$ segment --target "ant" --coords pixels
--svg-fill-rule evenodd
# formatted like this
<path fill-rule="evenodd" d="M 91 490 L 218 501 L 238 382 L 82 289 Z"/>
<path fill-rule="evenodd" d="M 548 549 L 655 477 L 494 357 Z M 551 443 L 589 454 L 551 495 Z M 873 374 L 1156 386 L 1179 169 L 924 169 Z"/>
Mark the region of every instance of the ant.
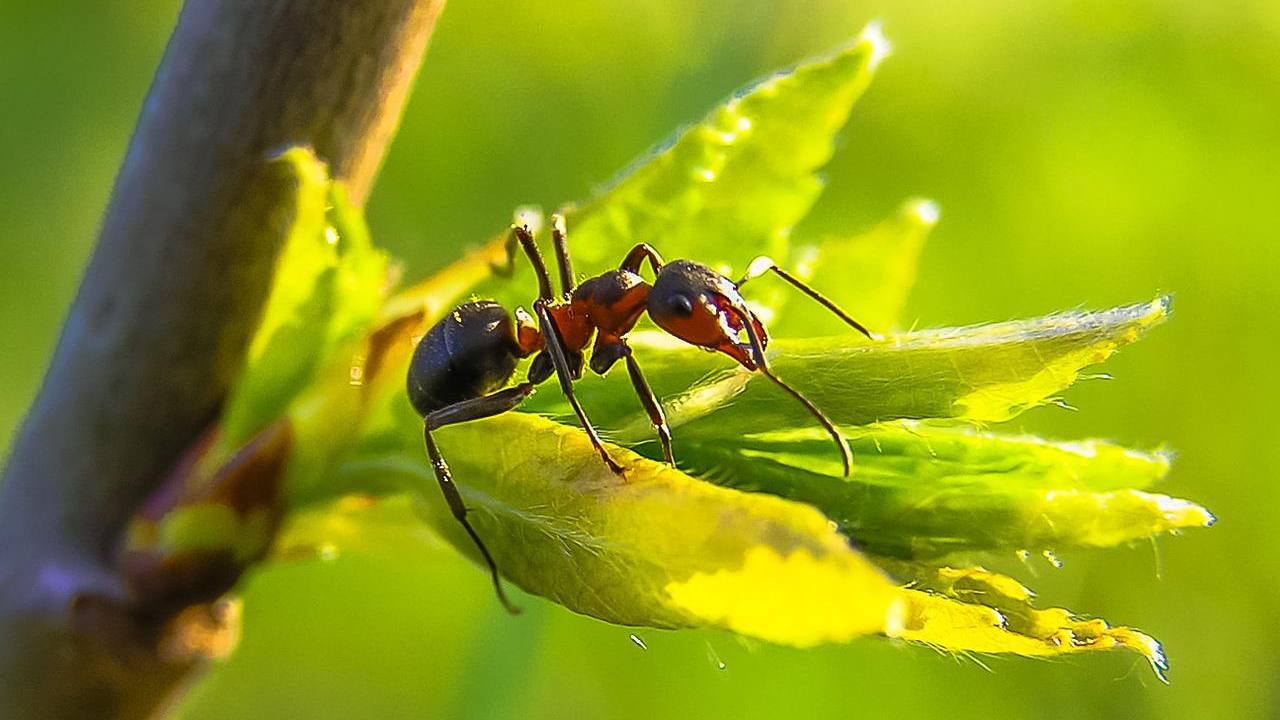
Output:
<path fill-rule="evenodd" d="M 756 258 L 738 283 L 691 259 L 665 262 L 651 245 L 636 244 L 618 267 L 576 284 L 562 215 L 552 216 L 552 236 L 562 292 L 557 296 L 531 230 L 525 225 L 513 225 L 505 243 L 505 265 L 494 264 L 495 271 L 506 276 L 513 271 L 517 243 L 536 273 L 540 294 L 532 304 L 534 316 L 518 307 L 513 316 L 497 302 L 476 299 L 457 306 L 422 337 L 414 352 L 407 379 L 408 397 L 425 422 L 424 439 L 438 482 L 452 514 L 471 537 L 486 562 L 499 599 L 510 613 L 518 613 L 503 591 L 494 559 L 467 519 L 468 511 L 431 433 L 439 428 L 512 411 L 554 374 L 581 425 L 606 466 L 620 476 L 625 469 L 611 457 L 574 394 L 572 383 L 582 377 L 584 351 L 594 338 L 589 365 L 593 372 L 603 375 L 620 360 L 624 361 L 636 392 L 660 440 L 665 461 L 674 466 L 670 432 L 661 405 L 645 379 L 625 338 L 646 311 L 660 329 L 692 345 L 726 354 L 747 370 L 761 373 L 804 406 L 827 431 L 839 449 L 846 477 L 851 469 L 851 449 L 832 421 L 810 400 L 772 373 L 764 354 L 769 339 L 763 324 L 748 308 L 738 288 L 770 270 L 836 314 L 843 321 L 870 339 L 871 333 L 825 297 L 765 257 Z M 506 388 L 520 360 L 535 355 L 525 381 Z M 646 260 L 655 278 L 651 285 L 639 273 Z"/>

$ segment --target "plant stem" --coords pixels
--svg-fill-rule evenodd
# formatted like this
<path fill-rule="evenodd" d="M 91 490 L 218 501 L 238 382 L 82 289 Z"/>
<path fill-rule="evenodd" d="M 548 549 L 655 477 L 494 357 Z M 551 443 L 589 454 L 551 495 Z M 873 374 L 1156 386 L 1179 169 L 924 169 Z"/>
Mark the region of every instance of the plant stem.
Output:
<path fill-rule="evenodd" d="M 266 297 L 291 207 L 291 186 L 263 162 L 274 151 L 290 144 L 311 144 L 362 205 L 396 126 L 443 0 L 387 0 L 360 4 L 343 0 L 187 0 L 148 94 L 90 260 L 38 395 L 17 436 L 0 489 L 0 717 L 145 717 L 188 673 L 196 661 L 164 659 L 147 647 L 125 647 L 118 639 L 132 636 L 128 601 L 109 560 L 124 524 L 184 449 L 208 426 L 237 375 Z M 110 623 L 81 605 L 87 596 L 126 610 L 108 614 Z"/>

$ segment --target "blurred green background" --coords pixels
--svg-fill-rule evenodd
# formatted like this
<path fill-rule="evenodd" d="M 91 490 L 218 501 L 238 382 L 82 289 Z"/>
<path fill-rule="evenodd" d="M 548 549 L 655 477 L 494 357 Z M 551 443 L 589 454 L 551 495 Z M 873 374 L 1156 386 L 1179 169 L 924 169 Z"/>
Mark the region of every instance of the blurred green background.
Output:
<path fill-rule="evenodd" d="M 1008 426 L 1065 438 L 1097 435 L 1145 448 L 1167 443 L 1180 454 L 1165 491 L 1204 503 L 1221 518 L 1215 529 L 1126 550 L 1066 555 L 1064 568 L 1011 566 L 1051 603 L 1139 626 L 1163 640 L 1172 660 L 1172 686 L 1160 686 L 1139 659 L 1117 654 L 1047 662 L 1002 658 L 972 660 L 875 640 L 810 651 L 779 649 L 709 633 L 638 631 L 647 651 L 629 633 L 526 596 L 519 619 L 502 613 L 482 573 L 423 532 L 406 555 L 348 553 L 331 561 L 302 561 L 262 571 L 245 588 L 245 637 L 239 653 L 209 675 L 183 706 L 187 718 L 654 717 L 847 717 L 897 715 L 968 717 L 1280 717 L 1280 497 L 1275 432 L 1280 182 L 1280 4 L 1270 0 L 1206 3 L 1199 0 L 1042 2 L 623 0 L 493 3 L 453 0 L 442 20 L 368 211 L 376 237 L 405 261 L 408 278 L 424 275 L 503 225 L 514 205 L 580 199 L 640 153 L 750 79 L 840 43 L 880 17 L 896 51 L 858 107 L 828 173 L 829 191 L 800 232 L 811 235 L 866 227 L 911 195 L 934 197 L 943 208 L 908 315 L 923 325 L 966 323 L 1151 299 L 1158 290 L 1177 292 L 1175 320 L 1108 364 L 1114 382 L 1085 382 L 1067 394 L 1079 414 L 1045 407 Z M 151 75 L 178 10 L 178 1 L 7 0 L 0 10 L 0 347 L 0 437 L 9 438 L 33 395 L 75 287 Z"/>

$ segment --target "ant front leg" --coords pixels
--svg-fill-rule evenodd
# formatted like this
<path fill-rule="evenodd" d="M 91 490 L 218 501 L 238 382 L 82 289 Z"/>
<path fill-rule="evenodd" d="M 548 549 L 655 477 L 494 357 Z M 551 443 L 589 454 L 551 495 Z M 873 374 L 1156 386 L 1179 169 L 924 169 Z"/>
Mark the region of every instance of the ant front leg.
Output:
<path fill-rule="evenodd" d="M 544 350 L 551 361 L 563 392 L 578 418 L 581 425 L 604 462 L 615 474 L 623 475 L 623 468 L 611 457 L 573 392 L 574 373 L 569 363 L 560 332 L 544 302 L 540 300 L 534 303 L 534 308 L 539 319 L 544 341 Z"/>
<path fill-rule="evenodd" d="M 527 382 L 486 396 L 462 401 L 431 412 L 425 417 L 424 436 L 427 451 L 440 487 L 453 516 L 461 524 L 480 552 L 490 572 L 494 587 L 500 601 L 511 614 L 519 614 L 519 610 L 507 597 L 502 586 L 496 564 L 487 548 L 467 519 L 468 510 L 452 476 L 451 471 L 435 443 L 432 431 L 444 426 L 488 417 L 512 410 L 521 404 L 534 390 L 534 384 Z"/>

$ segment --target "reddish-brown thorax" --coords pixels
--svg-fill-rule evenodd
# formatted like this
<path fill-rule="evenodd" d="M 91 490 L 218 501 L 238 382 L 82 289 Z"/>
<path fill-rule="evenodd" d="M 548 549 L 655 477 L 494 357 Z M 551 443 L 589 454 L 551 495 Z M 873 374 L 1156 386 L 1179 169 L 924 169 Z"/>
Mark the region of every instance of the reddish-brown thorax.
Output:
<path fill-rule="evenodd" d="M 598 331 L 597 345 L 616 343 L 632 329 L 646 309 L 646 303 L 651 286 L 637 274 L 624 270 L 613 270 L 587 280 L 577 286 L 566 301 L 549 307 L 550 313 L 563 338 L 566 350 L 582 352 L 591 341 L 592 335 Z"/>

